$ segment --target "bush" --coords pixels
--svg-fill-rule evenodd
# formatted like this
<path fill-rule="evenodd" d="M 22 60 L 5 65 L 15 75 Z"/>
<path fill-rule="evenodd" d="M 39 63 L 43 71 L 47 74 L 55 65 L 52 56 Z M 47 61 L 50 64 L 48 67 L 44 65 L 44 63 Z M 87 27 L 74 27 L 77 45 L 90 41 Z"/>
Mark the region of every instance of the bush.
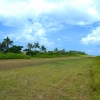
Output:
<path fill-rule="evenodd" d="M 29 59 L 30 57 L 30 56 L 19 53 L 20 54 L 16 53 L 5 53 L 7 54 L 0 53 L 0 59 Z"/>

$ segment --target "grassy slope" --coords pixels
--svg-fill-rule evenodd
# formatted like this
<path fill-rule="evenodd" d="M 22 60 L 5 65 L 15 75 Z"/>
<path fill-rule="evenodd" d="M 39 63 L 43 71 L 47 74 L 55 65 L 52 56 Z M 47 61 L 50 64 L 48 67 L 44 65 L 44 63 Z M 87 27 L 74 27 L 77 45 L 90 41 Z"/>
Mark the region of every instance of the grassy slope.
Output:
<path fill-rule="evenodd" d="M 53 58 L 51 59 L 42 59 L 24 60 L 8 60 L 0 61 L 0 100 L 91 100 L 91 90 L 89 86 L 90 82 L 90 77 L 89 72 L 92 60 L 91 58 L 85 58 L 73 59 L 59 58 Z"/>

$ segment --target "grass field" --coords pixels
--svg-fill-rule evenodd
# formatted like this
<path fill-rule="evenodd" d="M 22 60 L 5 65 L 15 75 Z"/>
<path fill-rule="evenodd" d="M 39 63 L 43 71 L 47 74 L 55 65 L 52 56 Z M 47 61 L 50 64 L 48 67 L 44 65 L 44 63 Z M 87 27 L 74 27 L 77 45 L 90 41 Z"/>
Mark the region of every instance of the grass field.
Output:
<path fill-rule="evenodd" d="M 94 59 L 92 67 L 91 72 L 92 81 L 91 86 L 93 90 L 93 97 L 92 95 L 93 100 L 100 100 L 100 56 L 99 56 Z"/>
<path fill-rule="evenodd" d="M 40 59 L 20 60 L 0 60 L 0 100 L 91 100 L 92 91 L 90 86 L 91 80 L 90 73 L 91 66 L 93 59 L 91 58 L 71 57 L 73 58 L 58 58 Z"/>

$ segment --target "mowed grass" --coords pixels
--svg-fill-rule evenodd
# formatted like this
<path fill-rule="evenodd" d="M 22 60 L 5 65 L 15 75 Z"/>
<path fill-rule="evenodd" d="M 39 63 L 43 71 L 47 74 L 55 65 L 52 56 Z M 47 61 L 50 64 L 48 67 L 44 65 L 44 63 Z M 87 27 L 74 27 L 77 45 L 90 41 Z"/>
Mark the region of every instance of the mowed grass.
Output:
<path fill-rule="evenodd" d="M 93 59 L 91 58 L 52 58 L 50 59 L 40 59 L 22 60 L 1 60 L 0 63 L 0 100 L 91 100 L 91 96 L 92 92 L 90 85 L 90 80 L 91 80 L 89 72 L 90 72 L 91 66 Z"/>

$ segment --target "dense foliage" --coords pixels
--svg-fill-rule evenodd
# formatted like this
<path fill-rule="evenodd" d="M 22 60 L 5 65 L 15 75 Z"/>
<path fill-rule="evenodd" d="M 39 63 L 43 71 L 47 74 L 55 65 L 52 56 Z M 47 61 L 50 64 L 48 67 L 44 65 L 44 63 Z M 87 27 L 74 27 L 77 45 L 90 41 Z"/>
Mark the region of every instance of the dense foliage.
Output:
<path fill-rule="evenodd" d="M 0 43 L 0 52 L 5 53 L 9 53 L 7 52 L 14 53 L 21 53 L 21 51 L 23 47 L 24 46 L 20 46 L 12 45 L 13 44 L 13 40 L 12 42 L 9 37 L 8 37 L 4 39 L 3 42 Z"/>
<path fill-rule="evenodd" d="M 83 52 L 75 51 L 69 51 L 63 52 L 59 51 L 57 52 L 51 51 L 40 53 L 42 52 L 36 51 L 28 51 L 30 52 L 25 53 L 34 57 L 43 58 L 50 58 L 57 57 L 61 57 L 74 56 L 78 56 L 87 55 Z"/>

